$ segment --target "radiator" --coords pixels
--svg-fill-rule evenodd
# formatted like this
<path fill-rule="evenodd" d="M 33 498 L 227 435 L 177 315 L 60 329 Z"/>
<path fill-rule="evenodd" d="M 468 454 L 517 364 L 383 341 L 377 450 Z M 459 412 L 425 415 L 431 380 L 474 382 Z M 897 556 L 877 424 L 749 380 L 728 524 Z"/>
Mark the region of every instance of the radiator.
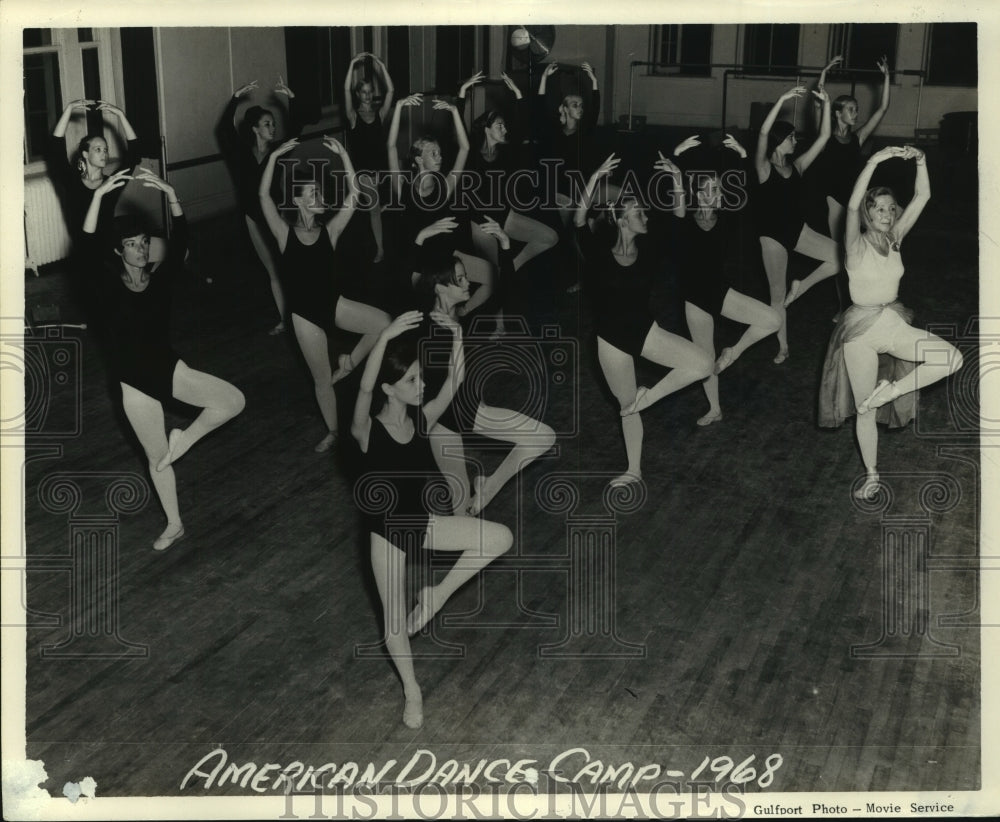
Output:
<path fill-rule="evenodd" d="M 25 181 L 25 268 L 31 268 L 37 276 L 39 266 L 68 257 L 71 247 L 71 241 L 57 194 L 49 178 L 42 175 Z"/>

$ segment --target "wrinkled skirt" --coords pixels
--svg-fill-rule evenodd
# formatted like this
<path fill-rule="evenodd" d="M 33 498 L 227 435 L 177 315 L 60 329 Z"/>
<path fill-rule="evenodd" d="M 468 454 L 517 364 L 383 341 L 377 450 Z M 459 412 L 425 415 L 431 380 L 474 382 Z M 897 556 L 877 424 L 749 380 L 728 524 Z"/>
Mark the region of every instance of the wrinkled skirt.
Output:
<path fill-rule="evenodd" d="M 844 355 L 844 344 L 860 337 L 868 331 L 884 311 L 893 311 L 908 325 L 914 313 L 897 301 L 883 306 L 863 306 L 853 305 L 844 312 L 831 337 L 823 368 L 819 395 L 818 424 L 823 427 L 839 427 L 848 417 L 857 414 L 855 399 L 850 383 Z M 914 418 L 919 392 L 909 392 L 878 408 L 876 420 L 892 428 L 904 426 Z M 888 353 L 879 351 L 877 380 L 897 381 L 911 372 L 917 363 L 899 359 Z"/>

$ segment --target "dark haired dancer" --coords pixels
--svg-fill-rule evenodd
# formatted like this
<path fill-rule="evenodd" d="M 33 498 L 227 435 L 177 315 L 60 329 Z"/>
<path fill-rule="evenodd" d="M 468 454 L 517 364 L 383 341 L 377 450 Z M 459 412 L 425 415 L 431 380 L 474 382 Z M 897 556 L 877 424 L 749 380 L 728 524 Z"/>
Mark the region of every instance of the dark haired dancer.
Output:
<path fill-rule="evenodd" d="M 819 136 L 803 154 L 792 160 L 797 143 L 794 126 L 786 121 L 775 121 L 784 102 L 796 98 L 805 92 L 805 87 L 796 87 L 780 96 L 761 126 L 754 161 L 758 185 L 755 192 L 755 207 L 763 261 L 770 289 L 771 305 L 781 316 L 782 324 L 778 331 L 779 351 L 773 362 L 780 364 L 788 358 L 787 328 L 785 322 L 785 308 L 816 282 L 836 274 L 840 266 L 840 253 L 836 242 L 819 234 L 806 224 L 802 212 L 802 189 L 801 176 L 817 157 L 830 136 L 829 98 L 825 90 L 812 92 L 823 101 L 824 115 Z M 823 262 L 806 279 L 793 281 L 786 292 L 788 255 L 793 251 Z"/>
<path fill-rule="evenodd" d="M 825 361 L 819 397 L 819 425 L 836 428 L 851 414 L 856 413 L 856 435 L 867 474 L 865 483 L 854 494 L 860 498 L 872 497 L 878 489 L 876 423 L 880 421 L 893 426 L 903 426 L 913 417 L 917 390 L 948 376 L 962 366 L 962 355 L 954 346 L 934 334 L 908 325 L 913 315 L 898 302 L 898 286 L 904 271 L 899 248 L 930 199 L 930 187 L 924 154 L 911 146 L 885 148 L 871 156 L 857 179 L 847 207 L 846 232 L 846 263 L 853 305 L 844 312 L 831 338 Z M 877 165 L 892 158 L 913 159 L 916 165 L 914 196 L 902 213 L 892 190 L 885 187 L 867 188 Z"/>
<path fill-rule="evenodd" d="M 483 396 L 481 379 L 464 381 L 456 397 L 430 432 L 435 458 L 451 487 L 453 510 L 476 517 L 507 482 L 530 463 L 549 451 L 555 442 L 555 434 L 551 427 L 520 412 L 487 404 Z M 469 281 L 462 261 L 456 257 L 445 259 L 433 259 L 421 268 L 418 286 L 434 315 L 444 315 L 457 323 L 459 307 L 469 300 Z M 492 474 L 476 476 L 471 495 L 462 436 L 469 433 L 509 443 L 513 446 Z M 480 229 L 488 236 L 495 239 L 500 250 L 500 276 L 510 276 L 513 264 L 509 238 L 496 221 L 488 217 Z M 427 357 L 421 362 L 428 385 L 435 391 L 448 376 Z M 418 235 L 418 244 L 428 237 L 451 230 L 450 221 L 445 220 L 428 227 Z"/>
<path fill-rule="evenodd" d="M 458 179 L 466 165 L 470 146 L 460 114 L 456 106 L 440 100 L 434 101 L 434 111 L 450 111 L 458 150 L 453 166 L 447 174 L 442 173 L 442 156 L 440 142 L 428 132 L 416 137 L 409 150 L 407 174 L 402 174 L 397 145 L 402 109 L 422 105 L 423 97 L 418 92 L 397 102 L 390 125 L 387 143 L 388 159 L 398 200 L 403 206 L 403 225 L 398 247 L 403 258 L 401 262 L 411 276 L 411 282 L 416 282 L 417 270 L 414 261 L 406 256 L 413 249 L 418 233 L 431 224 L 450 217 L 457 221 L 453 231 L 435 236 L 430 244 L 425 245 L 424 255 L 436 255 L 443 259 L 457 254 L 462 260 L 470 279 L 480 286 L 465 307 L 465 313 L 475 310 L 493 294 L 495 280 L 494 272 L 488 261 L 468 253 L 472 249 L 468 216 L 455 208 L 454 194 Z"/>
<path fill-rule="evenodd" d="M 273 335 L 281 333 L 285 330 L 286 305 L 278 270 L 277 255 L 264 226 L 265 222 L 258 195 L 261 176 L 268 157 L 277 145 L 275 119 L 271 111 L 256 105 L 246 108 L 239 128 L 235 124 L 235 114 L 241 98 L 258 87 L 255 79 L 236 90 L 224 109 L 217 128 L 217 138 L 236 185 L 238 204 L 244 215 L 251 242 L 258 257 L 268 274 L 273 299 L 279 315 L 279 322 L 268 332 Z M 293 93 L 280 77 L 273 91 L 288 98 L 287 137 L 296 137 L 302 130 L 301 115 Z"/>
<path fill-rule="evenodd" d="M 370 538 L 372 567 L 383 608 L 386 645 L 402 681 L 405 701 L 402 720 L 410 728 L 420 728 L 423 721 L 422 694 L 415 675 L 409 639 L 426 625 L 459 587 L 511 547 L 514 537 L 505 525 L 468 517 L 432 515 L 425 502 L 427 483 L 437 471 L 425 431 L 434 427 L 463 379 L 462 331 L 458 323 L 445 315 L 433 314 L 431 319 L 454 334 L 447 377 L 436 397 L 424 403 L 420 362 L 406 348 L 387 351 L 387 343 L 417 326 L 423 314 L 413 310 L 396 318 L 380 335 L 366 363 L 354 411 L 351 431 L 363 454 L 365 473 L 392 483 L 395 507 L 384 516 L 366 515 Z M 438 584 L 420 589 L 416 607 L 406 616 L 405 562 L 431 550 L 461 552 L 455 564 Z M 407 528 L 392 527 L 391 518 L 407 519 Z M 372 416 L 373 396 L 381 400 L 381 408 Z M 417 425 L 411 415 L 411 408 L 424 416 Z"/>
<path fill-rule="evenodd" d="M 205 435 L 242 412 L 245 401 L 241 392 L 226 381 L 191 368 L 172 350 L 169 338 L 171 281 L 177 277 L 183 263 L 187 241 L 187 225 L 174 188 L 147 170 L 139 169 L 134 178 L 147 187 L 158 189 L 166 195 L 174 225 L 165 258 L 157 265 L 149 261 L 149 234 L 133 217 L 118 218 L 113 226 L 119 240 L 113 251 L 116 262 L 109 266 L 98 225 L 104 199 L 132 179 L 127 169 L 107 178 L 95 191 L 82 228 L 82 253 L 90 260 L 89 270 L 106 336 L 112 372 L 121 385 L 123 410 L 147 457 L 152 482 L 167 519 L 167 527 L 153 543 L 154 550 L 163 551 L 184 535 L 172 465 Z M 186 429 L 173 429 L 167 438 L 162 403 L 172 398 L 203 409 Z"/>
<path fill-rule="evenodd" d="M 600 182 L 614 170 L 620 161 L 612 154 L 601 164 L 588 181 L 583 199 L 577 208 L 575 219 L 581 248 L 586 261 L 594 270 L 598 357 L 604 377 L 621 408 L 621 421 L 628 463 L 626 472 L 609 483 L 616 487 L 640 481 L 643 426 L 639 412 L 671 393 L 697 380 L 706 379 L 713 371 L 713 359 L 693 342 L 663 329 L 655 321 L 648 303 L 659 260 L 655 248 L 645 248 L 643 238 L 649 231 L 646 210 L 634 197 L 619 198 L 618 202 L 605 204 L 599 216 L 604 225 L 604 238 L 596 237 L 588 224 L 588 209 Z M 636 387 L 635 358 L 639 356 L 671 370 L 652 387 Z M 661 155 L 654 169 L 673 175 L 674 215 L 683 216 L 685 207 L 679 168 Z M 662 239 L 664 231 L 656 234 Z"/>
<path fill-rule="evenodd" d="M 313 450 L 323 454 L 333 446 L 339 436 L 334 387 L 335 377 L 331 367 L 327 333 L 334 326 L 363 336 L 352 353 L 342 358 L 338 378 L 350 371 L 370 350 L 378 334 L 388 323 L 390 318 L 385 312 L 342 296 L 336 269 L 335 251 L 339 238 L 353 214 L 357 195 L 354 171 L 349 156 L 341 144 L 331 137 L 324 137 L 323 144 L 330 151 L 341 158 L 349 191 L 336 215 L 323 224 L 320 220 L 327 212 L 320 186 L 314 183 L 302 183 L 292 186 L 292 202 L 295 208 L 296 222 L 291 227 L 282 216 L 270 195 L 276 160 L 298 146 L 297 138 L 288 141 L 269 154 L 260 180 L 259 195 L 262 214 L 277 243 L 283 279 L 295 335 L 314 382 L 314 393 L 328 431 Z"/>
<path fill-rule="evenodd" d="M 775 309 L 732 288 L 725 282 L 725 261 L 732 248 L 739 246 L 738 215 L 723 207 L 722 189 L 718 173 L 703 171 L 689 176 L 692 186 L 692 209 L 689 217 L 684 217 L 676 234 L 675 254 L 680 266 L 680 281 L 685 304 L 685 313 L 692 340 L 715 360 L 714 330 L 716 317 L 723 317 L 748 326 L 734 346 L 724 348 L 715 363 L 714 370 L 702 383 L 710 407 L 708 412 L 697 420 L 698 426 L 706 426 L 723 418 L 719 399 L 719 374 L 735 362 L 747 348 L 781 328 L 781 317 Z M 722 143 L 725 148 L 737 153 L 743 162 L 748 152 L 728 133 Z M 684 141 L 674 151 L 675 156 L 700 143 L 696 137 Z"/>

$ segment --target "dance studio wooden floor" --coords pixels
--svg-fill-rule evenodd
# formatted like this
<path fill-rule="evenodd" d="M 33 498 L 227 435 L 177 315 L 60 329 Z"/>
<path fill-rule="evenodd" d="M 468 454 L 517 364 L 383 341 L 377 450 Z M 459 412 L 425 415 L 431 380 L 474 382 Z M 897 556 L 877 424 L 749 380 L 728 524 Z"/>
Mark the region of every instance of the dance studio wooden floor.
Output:
<path fill-rule="evenodd" d="M 724 421 L 701 430 L 693 424 L 707 407 L 695 385 L 644 413 L 646 498 L 639 508 L 608 517 L 602 497 L 605 479 L 625 466 L 616 410 L 599 374 L 588 312 L 552 280 L 552 260 L 533 271 L 534 324 L 557 321 L 566 338 L 578 339 L 576 391 L 553 392 L 546 419 L 562 430 L 556 454 L 533 465 L 486 510 L 516 532 L 514 551 L 457 595 L 413 649 L 425 699 L 425 725 L 417 732 L 401 725 L 402 691 L 388 659 L 355 651 L 380 641 L 379 611 L 352 495 L 350 442 L 335 456 L 312 453 L 322 430 L 308 375 L 291 338 L 267 336 L 271 315 L 265 275 L 238 246 L 238 220 L 229 216 L 195 226 L 190 275 L 175 296 L 175 344 L 189 364 L 233 381 L 248 398 L 244 414 L 200 444 L 176 466 L 187 536 L 162 556 L 149 549 L 164 520 L 154 497 L 116 522 L 119 638 L 146 648 L 146 655 L 120 658 L 42 656 L 68 636 L 70 576 L 40 558 L 66 554 L 72 518 L 43 508 L 38 496 L 53 474 L 75 475 L 83 497 L 76 515 L 107 515 L 103 491 L 117 474 L 146 475 L 137 445 L 120 418 L 101 361 L 85 332 L 64 332 L 82 344 L 82 432 L 29 462 L 24 476 L 27 550 L 36 563 L 26 575 L 27 602 L 35 616 L 27 632 L 27 754 L 46 763 L 51 791 L 90 774 L 101 796 L 177 795 L 187 770 L 220 744 L 236 763 L 404 762 L 420 747 L 445 760 L 536 759 L 540 770 L 554 753 L 579 746 L 604 763 L 654 763 L 690 776 L 705 757 L 783 756 L 770 791 L 971 790 L 980 785 L 980 649 L 976 574 L 967 569 L 978 554 L 978 439 L 961 414 L 977 401 L 974 352 L 966 348 L 965 373 L 924 392 L 917 427 L 881 434 L 880 467 L 893 492 L 886 508 L 859 509 L 849 495 L 862 470 L 850 426 L 831 432 L 815 427 L 816 384 L 836 305 L 830 281 L 806 295 L 789 313 L 791 359 L 775 367 L 773 338 L 750 350 L 721 380 Z M 975 197 L 934 199 L 906 245 L 902 300 L 917 310 L 917 323 L 964 329 L 977 311 L 978 281 Z M 903 532 L 929 538 L 925 611 L 906 588 L 905 634 L 880 645 L 884 614 L 883 549 Z M 581 579 L 569 572 L 568 524 L 612 533 L 613 599 L 599 623 L 569 619 Z M 77 317 L 64 274 L 26 279 L 27 304 L 59 304 L 65 321 Z M 545 476 L 568 473 L 580 496 L 574 512 L 553 513 L 536 494 Z M 73 413 L 71 388 L 56 385 L 50 413 Z M 342 413 L 352 405 L 357 378 L 337 387 Z M 751 271 L 748 288 L 763 297 L 764 281 Z M 718 328 L 719 344 L 735 339 L 736 326 Z M 43 614 L 61 615 L 63 625 L 42 625 Z M 496 452 L 470 449 L 490 466 Z M 248 794 L 230 784 L 212 794 Z M 874 657 L 851 651 L 875 644 Z M 809 265 L 796 258 L 793 275 Z"/>

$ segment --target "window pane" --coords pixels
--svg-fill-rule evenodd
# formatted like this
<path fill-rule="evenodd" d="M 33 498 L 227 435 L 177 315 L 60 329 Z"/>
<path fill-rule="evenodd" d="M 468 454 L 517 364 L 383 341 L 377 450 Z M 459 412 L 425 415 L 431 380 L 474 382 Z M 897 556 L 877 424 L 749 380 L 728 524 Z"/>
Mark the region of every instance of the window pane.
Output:
<path fill-rule="evenodd" d="M 77 28 L 78 40 L 81 43 L 90 42 L 94 42 L 93 32 L 91 28 Z"/>
<path fill-rule="evenodd" d="M 977 25 L 973 23 L 938 23 L 932 25 L 927 83 L 937 85 L 976 86 L 978 82 L 977 59 Z"/>
<path fill-rule="evenodd" d="M 23 34 L 23 48 L 29 48 L 34 47 L 47 46 L 52 44 L 51 33 L 51 29 L 39 29 L 24 29 Z"/>
<path fill-rule="evenodd" d="M 58 65 L 58 54 L 48 53 L 26 55 L 24 59 L 25 121 L 28 161 L 38 160 L 43 156 L 46 137 L 54 125 L 61 110 L 61 92 Z"/>
<path fill-rule="evenodd" d="M 851 24 L 849 44 L 849 53 L 846 58 L 846 67 L 857 69 L 877 71 L 877 63 L 885 54 L 891 71 L 895 66 L 898 31 L 898 24 L 876 23 L 874 24 Z"/>
<path fill-rule="evenodd" d="M 684 65 L 682 73 L 690 75 L 710 76 L 711 70 L 706 64 L 711 62 L 712 24 L 688 24 L 681 27 L 681 60 Z"/>
<path fill-rule="evenodd" d="M 796 24 L 752 24 L 747 26 L 744 39 L 744 69 L 756 72 L 770 71 L 775 67 L 793 67 L 798 65 L 798 58 L 800 26 Z M 778 73 L 787 72 L 787 68 L 777 70 Z"/>
<path fill-rule="evenodd" d="M 98 54 L 98 50 L 95 46 L 81 50 L 84 85 L 84 93 L 86 98 L 96 100 L 101 99 L 101 91 L 100 72 Z"/>

